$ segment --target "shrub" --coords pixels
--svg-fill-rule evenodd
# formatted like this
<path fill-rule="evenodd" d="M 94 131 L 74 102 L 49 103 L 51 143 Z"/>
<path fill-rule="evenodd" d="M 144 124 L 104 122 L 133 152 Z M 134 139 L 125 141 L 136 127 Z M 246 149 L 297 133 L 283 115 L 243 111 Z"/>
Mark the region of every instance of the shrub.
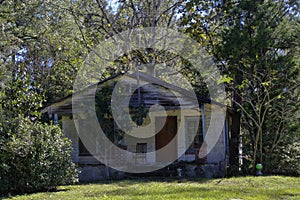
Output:
<path fill-rule="evenodd" d="M 277 162 L 274 166 L 273 164 L 273 171 L 274 173 L 283 174 L 287 175 L 300 176 L 300 143 L 297 141 L 296 141 L 291 144 L 286 145 L 286 147 L 280 149 L 280 152 L 278 152 L 278 157 Z"/>
<path fill-rule="evenodd" d="M 72 161 L 70 156 L 71 148 L 71 144 L 70 140 L 64 137 L 62 131 L 59 126 L 55 125 L 42 124 L 41 122 L 32 122 L 23 118 L 18 118 L 7 122 L 3 122 L 0 131 L 1 136 L 0 141 L 0 194 L 15 193 L 23 193 L 54 189 L 58 185 L 73 183 L 77 180 L 76 166 Z"/>

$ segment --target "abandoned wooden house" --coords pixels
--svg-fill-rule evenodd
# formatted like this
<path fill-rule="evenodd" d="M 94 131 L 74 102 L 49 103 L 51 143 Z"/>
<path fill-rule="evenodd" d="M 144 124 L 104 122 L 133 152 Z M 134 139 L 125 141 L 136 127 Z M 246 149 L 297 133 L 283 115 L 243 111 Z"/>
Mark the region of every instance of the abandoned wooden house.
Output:
<path fill-rule="evenodd" d="M 226 168 L 228 164 L 229 148 L 229 142 L 231 121 L 231 117 L 227 107 L 225 106 L 226 112 L 221 131 L 214 146 L 210 152 L 205 152 L 205 139 L 208 127 L 211 121 L 210 114 L 212 107 L 224 107 L 224 105 L 212 101 L 207 98 L 196 96 L 197 103 L 192 97 L 191 92 L 152 76 L 140 72 L 131 74 L 118 74 L 98 83 L 96 93 L 94 93 L 95 105 L 95 109 L 101 127 L 111 142 L 124 151 L 112 153 L 110 159 L 118 160 L 122 165 L 126 165 L 146 167 L 160 163 L 169 163 L 161 169 L 151 172 L 141 174 L 145 176 L 155 175 L 164 176 L 211 177 L 221 177 L 226 175 Z M 61 121 L 65 135 L 71 139 L 73 148 L 72 153 L 72 158 L 79 168 L 79 179 L 82 181 L 89 181 L 105 179 L 110 177 L 119 178 L 130 175 L 135 175 L 132 172 L 128 173 L 128 170 L 113 169 L 113 167 L 107 166 L 96 158 L 99 154 L 96 142 L 92 150 L 86 147 L 78 133 L 78 129 L 74 122 L 74 106 L 72 110 L 72 99 L 77 94 L 73 94 L 62 99 L 45 108 L 43 112 L 51 118 L 57 120 Z M 132 121 L 140 127 L 147 126 L 147 128 L 137 133 L 138 137 L 128 134 L 120 129 L 114 119 L 110 108 L 112 103 L 117 103 L 118 107 L 125 110 L 130 114 Z M 121 82 L 121 91 L 118 102 L 111 102 L 113 89 L 116 87 L 116 82 Z M 82 117 L 81 122 L 89 129 L 94 128 L 89 125 L 89 120 Z M 168 151 L 158 151 L 165 146 L 168 146 Z M 129 98 L 129 104 L 124 103 L 126 98 Z M 202 153 L 205 156 L 198 156 Z M 86 96 L 90 93 L 86 91 Z"/>

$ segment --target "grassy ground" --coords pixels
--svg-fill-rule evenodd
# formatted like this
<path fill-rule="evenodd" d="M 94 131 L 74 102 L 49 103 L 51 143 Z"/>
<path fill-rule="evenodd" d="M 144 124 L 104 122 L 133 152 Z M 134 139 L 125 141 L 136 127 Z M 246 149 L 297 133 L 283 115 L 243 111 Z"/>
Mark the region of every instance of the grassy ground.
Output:
<path fill-rule="evenodd" d="M 270 199 L 300 199 L 300 178 L 273 176 L 266 177 L 245 177 L 222 179 L 202 180 L 204 179 L 194 180 L 144 180 L 146 179 L 115 181 L 103 182 L 95 184 L 64 186 L 59 187 L 57 192 L 51 192 L 31 194 L 19 196 L 9 197 L 12 199 L 24 200 L 25 199 L 144 199 L 153 199 L 157 200 L 162 199 L 216 199 L 216 200 L 223 199 L 251 199 L 255 200 Z"/>

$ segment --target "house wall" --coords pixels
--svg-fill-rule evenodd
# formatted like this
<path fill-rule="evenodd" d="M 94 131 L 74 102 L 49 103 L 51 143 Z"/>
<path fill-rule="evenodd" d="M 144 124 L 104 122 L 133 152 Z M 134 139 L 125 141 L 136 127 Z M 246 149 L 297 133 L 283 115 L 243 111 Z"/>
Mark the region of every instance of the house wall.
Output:
<path fill-rule="evenodd" d="M 62 116 L 62 123 L 66 136 L 72 140 L 72 145 L 73 149 L 71 155 L 75 163 L 79 164 L 79 169 L 81 172 L 79 175 L 80 181 L 100 180 L 108 177 L 108 172 L 104 165 L 91 156 L 79 156 L 79 142 L 77 133 L 74 122 L 69 116 Z M 186 144 L 186 127 L 185 122 L 187 117 L 199 116 L 201 121 L 201 113 L 202 112 L 190 109 L 184 110 L 175 110 L 156 112 L 154 114 L 150 114 L 150 119 L 155 120 L 155 117 L 170 116 L 177 116 L 177 123 L 179 127 L 177 136 L 178 152 L 178 160 L 187 161 L 194 161 L 195 156 L 182 153 L 187 149 Z M 214 174 L 220 174 L 220 166 L 223 166 L 225 161 L 225 132 L 222 131 L 217 143 L 207 157 L 207 161 L 208 165 L 202 167 L 208 177 L 216 176 Z M 136 152 L 136 139 L 125 135 L 124 140 L 127 147 L 127 151 L 132 152 Z M 155 137 L 151 137 L 149 138 L 139 139 L 139 143 L 147 142 L 147 152 L 155 152 Z M 205 104 L 205 129 L 208 130 L 210 121 L 211 104 Z M 153 136 L 155 133 L 155 121 L 146 129 L 146 132 L 143 132 L 144 136 L 148 134 Z M 131 156 L 133 155 L 127 152 L 126 159 L 128 163 L 144 162 L 140 160 L 134 160 L 137 159 Z M 155 153 L 146 157 L 146 164 L 156 163 Z M 212 129 L 216 122 L 212 122 Z M 220 175 L 224 175 L 223 171 Z M 110 172 L 112 169 L 108 168 Z"/>
<path fill-rule="evenodd" d="M 179 125 L 177 142 L 178 146 L 178 154 L 179 160 L 191 161 L 194 160 L 194 155 L 190 155 L 180 154 L 187 149 L 186 144 L 185 128 L 186 128 L 185 122 L 186 122 L 185 118 L 193 116 L 199 116 L 200 111 L 190 110 L 181 110 L 181 118 L 178 110 L 167 111 L 167 116 L 178 116 L 177 121 L 178 127 Z M 93 159 L 86 156 L 81 156 L 79 159 L 79 144 L 78 137 L 74 122 L 69 116 L 63 116 L 62 119 L 63 129 L 67 137 L 71 139 L 73 148 L 71 155 L 75 163 L 82 163 L 91 162 Z M 218 163 L 225 159 L 225 133 L 226 132 L 222 131 L 217 143 L 211 152 L 207 155 L 207 163 Z M 137 142 L 137 139 L 129 136 L 125 135 L 124 139 L 127 150 L 131 152 L 136 152 L 136 143 L 147 143 L 147 152 L 151 152 L 155 151 L 155 137 L 141 138 Z M 209 116 L 211 111 L 210 104 L 205 104 L 205 129 L 208 130 L 209 126 L 210 120 Z M 155 121 L 147 127 L 147 131 L 142 134 L 146 135 L 155 135 Z M 152 114 L 150 118 L 155 120 L 155 117 L 159 117 L 166 116 L 166 112 L 157 112 L 154 114 Z M 146 158 L 147 163 L 155 163 L 156 161 L 155 154 L 150 154 L 153 155 Z M 127 158 L 127 162 L 135 162 L 134 158 L 128 153 Z M 212 122 L 212 126 L 210 128 L 213 130 L 215 122 Z"/>
<path fill-rule="evenodd" d="M 223 124 L 223 129 L 220 135 L 218 134 L 219 132 L 216 127 L 218 126 L 218 123 L 223 122 L 222 118 L 222 113 L 217 113 L 215 117 L 218 120 L 213 121 L 210 119 L 212 106 L 216 106 L 217 105 L 205 104 L 205 126 L 206 134 L 210 128 L 210 134 L 214 134 L 215 135 L 210 135 L 210 137 L 217 137 L 218 139 L 216 145 L 214 145 L 213 149 L 208 153 L 207 158 L 207 162 L 209 163 L 213 163 L 218 164 L 225 159 L 225 148 L 226 150 L 225 141 L 225 128 Z"/>
<path fill-rule="evenodd" d="M 64 133 L 72 142 L 72 149 L 71 156 L 73 160 L 74 163 L 78 164 L 78 168 L 79 174 L 78 174 L 80 182 L 104 180 L 109 178 L 113 178 L 117 179 L 122 178 L 124 177 L 124 173 L 111 168 L 107 167 L 99 162 L 97 159 L 92 156 L 79 156 L 79 139 L 75 125 L 73 119 L 72 119 L 68 116 L 62 116 L 62 127 L 64 131 Z"/>
<path fill-rule="evenodd" d="M 178 130 L 178 142 L 177 140 L 178 148 L 178 154 L 179 160 L 189 161 L 193 161 L 196 157 L 193 155 L 180 154 L 187 149 L 186 144 L 186 139 L 187 139 L 185 135 L 186 131 L 185 119 L 186 117 L 199 116 L 199 112 L 190 109 L 188 110 L 181 110 L 181 116 L 177 118 L 177 124 L 181 126 Z M 218 135 L 217 142 L 210 153 L 207 156 L 207 163 L 212 163 L 217 164 L 225 159 L 225 133 L 223 128 L 222 134 Z M 124 139 L 129 151 L 135 152 L 136 148 L 136 143 L 147 143 L 147 152 L 155 151 L 155 137 L 145 138 L 146 139 L 141 139 L 137 142 L 136 138 L 133 138 L 127 135 L 126 134 Z M 213 133 L 215 125 L 215 123 L 220 123 L 217 121 L 211 122 L 211 126 L 209 128 L 211 109 L 211 105 L 206 104 L 205 113 L 205 130 L 210 129 Z M 142 133 L 145 135 L 153 135 L 155 132 L 155 123 L 153 123 L 148 127 L 147 132 Z M 148 163 L 152 163 L 156 162 L 154 153 L 150 158 L 149 155 L 146 159 Z M 168 116 L 180 116 L 179 113 L 180 111 L 168 111 Z M 159 117 L 167 115 L 162 112 L 156 112 L 152 118 Z M 126 159 L 130 162 L 130 157 Z M 219 115 L 220 119 L 221 121 L 221 115 Z"/>
<path fill-rule="evenodd" d="M 72 142 L 72 149 L 71 156 L 73 160 L 73 162 L 78 163 L 79 159 L 79 143 L 77 131 L 74 123 L 73 119 L 70 118 L 70 116 L 62 116 L 62 127 L 64 131 L 64 133 Z"/>
<path fill-rule="evenodd" d="M 143 138 L 139 138 L 138 140 L 134 137 L 127 135 L 124 136 L 125 145 L 127 146 L 127 150 L 131 152 L 136 152 L 136 147 L 137 143 L 147 143 L 147 152 L 155 152 L 155 147 L 156 149 L 155 142 L 155 133 L 156 135 L 155 119 L 156 117 L 171 116 L 179 116 L 179 110 L 169 110 L 171 111 L 163 112 L 157 112 L 150 114 L 150 118 L 151 122 L 143 132 L 142 134 L 141 132 Z M 156 162 L 156 157 L 155 153 L 151 154 L 148 154 L 146 158 L 146 162 L 150 164 Z M 137 159 L 133 157 L 129 155 L 128 155 L 127 160 L 129 162 L 133 162 L 133 163 L 138 162 L 140 162 L 135 160 Z M 177 142 L 178 146 L 178 149 L 186 148 L 180 144 L 183 142 Z M 182 121 L 185 122 L 181 119 L 183 116 L 181 118 L 177 117 L 177 122 L 178 126 Z M 184 137 L 183 136 L 179 134 L 178 136 L 178 140 L 184 141 Z M 184 129 L 179 129 L 178 132 L 180 133 L 184 133 Z M 153 137 L 146 137 L 147 135 Z M 183 125 L 181 126 L 184 127 L 184 123 Z"/>

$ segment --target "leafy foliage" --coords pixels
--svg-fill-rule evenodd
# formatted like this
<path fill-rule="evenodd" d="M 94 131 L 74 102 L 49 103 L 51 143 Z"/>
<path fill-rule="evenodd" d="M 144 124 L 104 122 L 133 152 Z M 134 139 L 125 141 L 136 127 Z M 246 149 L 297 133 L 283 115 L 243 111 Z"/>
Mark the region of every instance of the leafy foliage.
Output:
<path fill-rule="evenodd" d="M 223 75 L 222 81 L 226 84 L 229 97 L 232 101 L 232 107 L 242 114 L 241 125 L 243 132 L 243 149 L 246 157 L 251 162 L 244 162 L 246 166 L 254 169 L 255 163 L 260 162 L 266 165 L 265 171 L 271 172 L 275 163 L 280 164 L 283 151 L 278 150 L 284 148 L 288 143 L 295 144 L 293 140 L 300 141 L 294 131 L 289 126 L 293 118 L 299 118 L 294 114 L 299 108 L 297 104 L 299 100 L 299 65 L 297 58 L 299 54 L 299 2 L 291 0 L 287 1 L 213 1 L 189 1 L 186 5 L 186 10 L 182 17 L 182 24 L 186 26 L 186 32 L 204 45 L 209 52 L 213 54 Z M 238 149 L 238 145 L 234 147 Z"/>
<path fill-rule="evenodd" d="M 44 102 L 45 98 L 45 91 L 40 85 L 34 69 L 34 63 L 27 63 L 25 57 L 28 55 L 15 55 L 1 58 L 8 59 L 5 63 L 4 67 L 11 67 L 10 78 L 6 79 L 0 91 L 0 113 L 1 117 L 0 126 L 0 193 L 21 193 L 52 189 L 61 184 L 72 183 L 77 179 L 76 167 L 72 162 L 70 155 L 71 149 L 70 141 L 64 137 L 60 127 L 50 124 L 44 124 L 38 121 L 41 114 L 39 110 Z"/>
<path fill-rule="evenodd" d="M 59 185 L 76 182 L 76 166 L 72 162 L 70 157 L 71 145 L 69 139 L 65 138 L 59 126 L 43 124 L 39 122 L 34 123 L 27 119 L 20 117 L 14 119 L 8 118 L 2 118 L 0 133 L 1 135 L 0 142 L 0 193 L 19 193 L 39 191 L 52 189 Z"/>

